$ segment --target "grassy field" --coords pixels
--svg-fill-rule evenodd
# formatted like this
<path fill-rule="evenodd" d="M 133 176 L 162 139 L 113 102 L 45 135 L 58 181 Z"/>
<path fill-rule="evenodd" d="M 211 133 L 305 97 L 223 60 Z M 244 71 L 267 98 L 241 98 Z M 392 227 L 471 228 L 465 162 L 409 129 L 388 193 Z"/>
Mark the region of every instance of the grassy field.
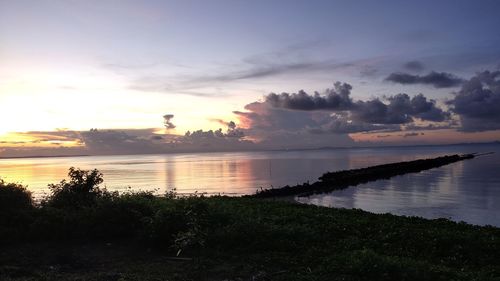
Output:
<path fill-rule="evenodd" d="M 500 228 L 482 227 L 447 221 L 373 214 L 358 210 L 337 209 L 295 204 L 271 199 L 214 197 L 207 198 L 197 197 L 177 198 L 174 193 L 159 197 L 148 193 L 115 194 L 98 188 L 103 179 L 97 171 L 71 170 L 70 181 L 52 185 L 52 195 L 39 205 L 34 205 L 28 192 L 21 186 L 0 182 L 0 280 L 500 280 Z"/>

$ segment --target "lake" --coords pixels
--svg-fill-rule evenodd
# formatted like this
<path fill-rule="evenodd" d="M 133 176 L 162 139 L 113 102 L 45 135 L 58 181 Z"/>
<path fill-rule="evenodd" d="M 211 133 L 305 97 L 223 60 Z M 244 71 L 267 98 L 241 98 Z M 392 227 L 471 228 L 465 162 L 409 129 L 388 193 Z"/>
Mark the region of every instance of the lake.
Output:
<path fill-rule="evenodd" d="M 0 177 L 9 182 L 19 182 L 27 186 L 38 199 L 48 194 L 47 183 L 56 183 L 65 178 L 69 167 L 73 166 L 84 169 L 99 169 L 104 175 L 104 184 L 110 190 L 123 191 L 130 190 L 154 190 L 160 194 L 175 188 L 179 194 L 197 193 L 235 195 L 251 194 L 260 188 L 278 187 L 306 182 L 313 182 L 325 172 L 363 167 L 392 162 L 405 161 L 454 153 L 485 152 L 493 151 L 497 153 L 413 174 L 398 176 L 388 180 L 381 180 L 330 193 L 301 198 L 297 198 L 298 202 L 327 206 L 347 208 L 358 208 L 372 212 L 422 216 L 428 218 L 443 217 L 475 224 L 500 226 L 500 144 L 482 144 L 478 145 L 427 146 L 415 147 L 365 148 L 252 152 L 175 154 L 159 155 L 136 155 L 6 159 L 0 159 Z"/>

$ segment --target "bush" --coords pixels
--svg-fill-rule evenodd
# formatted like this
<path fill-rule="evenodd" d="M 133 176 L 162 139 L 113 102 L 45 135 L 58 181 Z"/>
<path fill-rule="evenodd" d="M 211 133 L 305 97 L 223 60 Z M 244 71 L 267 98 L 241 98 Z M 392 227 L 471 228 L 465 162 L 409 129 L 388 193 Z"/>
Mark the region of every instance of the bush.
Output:
<path fill-rule="evenodd" d="M 7 183 L 0 178 L 0 245 L 7 243 L 11 239 L 22 239 L 27 232 L 28 234 L 27 228 L 33 219 L 33 213 L 35 210 L 31 193 L 22 185 L 14 183 Z"/>
<path fill-rule="evenodd" d="M 103 175 L 96 169 L 89 171 L 71 167 L 69 170 L 68 175 L 70 179 L 69 181 L 63 180 L 57 184 L 48 184 L 52 194 L 44 201 L 44 205 L 59 208 L 72 208 L 77 209 L 94 205 L 99 198 L 111 195 L 105 189 L 101 189 L 99 186 L 103 181 Z"/>
<path fill-rule="evenodd" d="M 19 184 L 13 183 L 7 183 L 2 179 L 0 179 L 0 212 L 15 211 L 30 209 L 33 207 L 33 201 L 31 193 L 23 186 Z"/>

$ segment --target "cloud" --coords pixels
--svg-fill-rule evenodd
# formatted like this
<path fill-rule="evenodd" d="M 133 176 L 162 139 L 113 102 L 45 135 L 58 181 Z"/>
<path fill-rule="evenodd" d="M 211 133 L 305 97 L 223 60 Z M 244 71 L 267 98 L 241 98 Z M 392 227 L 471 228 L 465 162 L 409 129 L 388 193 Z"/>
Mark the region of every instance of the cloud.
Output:
<path fill-rule="evenodd" d="M 363 122 L 371 124 L 403 124 L 412 122 L 416 118 L 428 121 L 439 122 L 446 120 L 450 117 L 449 113 L 444 111 L 436 106 L 436 101 L 427 99 L 422 93 L 411 98 L 406 94 L 399 94 L 387 97 L 388 105 L 377 98 L 367 101 L 354 101 L 350 97 L 352 86 L 346 83 L 335 82 L 333 89 L 327 89 L 323 95 L 316 92 L 311 96 L 302 90 L 297 93 L 284 93 L 278 94 L 272 93 L 266 96 L 264 103 L 274 108 L 279 108 L 291 110 L 312 111 L 350 111 L 352 120 L 356 122 Z"/>
<path fill-rule="evenodd" d="M 291 110 L 279 108 L 275 108 L 264 102 L 254 102 L 245 106 L 246 112 L 237 111 L 233 112 L 238 116 L 239 122 L 246 135 L 250 138 L 258 141 L 259 147 L 267 149 L 302 148 L 310 148 L 328 146 L 348 146 L 354 143 L 352 139 L 343 132 L 340 134 L 334 134 L 330 132 L 329 123 L 333 120 L 330 116 L 331 113 L 323 111 L 309 111 Z"/>
<path fill-rule="evenodd" d="M 227 129 L 226 133 L 222 133 L 222 129 L 216 130 L 218 136 L 234 138 L 243 138 L 245 135 L 243 131 L 239 128 L 238 127 L 234 121 L 225 121 L 221 119 L 210 119 L 211 121 L 216 122 L 227 127 Z"/>
<path fill-rule="evenodd" d="M 406 133 L 402 135 L 399 135 L 403 137 L 403 138 L 414 137 L 421 135 L 425 135 L 425 133 L 409 132 L 410 133 Z"/>
<path fill-rule="evenodd" d="M 477 74 L 470 79 L 464 82 L 460 90 L 455 94 L 454 98 L 447 102 L 453 112 L 459 115 L 461 124 L 460 130 L 470 132 L 494 130 L 500 129 L 500 71 L 484 71 Z"/>
<path fill-rule="evenodd" d="M 387 138 L 393 136 L 389 134 L 385 134 L 383 135 L 376 135 L 376 138 Z"/>
<path fill-rule="evenodd" d="M 255 55 L 251 57 L 245 58 L 238 62 L 229 64 L 218 64 L 223 66 L 221 67 L 216 64 L 214 68 L 204 71 L 200 74 L 193 73 L 189 75 L 184 74 L 170 75 L 145 75 L 142 73 L 132 78 L 129 87 L 131 89 L 141 91 L 174 93 L 198 96 L 217 96 L 217 94 L 204 93 L 196 90 L 202 88 L 213 87 L 217 85 L 248 80 L 254 81 L 284 75 L 306 75 L 322 73 L 327 73 L 338 70 L 352 70 L 359 73 L 364 76 L 373 76 L 377 71 L 372 64 L 381 58 L 372 57 L 353 60 L 341 60 L 334 58 L 330 58 L 318 59 L 306 54 L 302 54 L 302 51 L 315 47 L 314 43 L 306 43 L 304 44 L 299 44 L 278 51 Z"/>
<path fill-rule="evenodd" d="M 88 131 L 81 132 L 82 140 L 88 152 L 93 155 L 112 154 L 127 154 L 150 153 L 160 153 L 165 151 L 162 146 L 156 143 L 152 137 L 154 136 L 154 129 L 130 130 L 104 130 L 92 129 Z"/>
<path fill-rule="evenodd" d="M 419 118 L 426 121 L 440 122 L 445 121 L 450 118 L 450 113 L 442 110 L 442 109 L 436 106 L 436 101 L 432 99 L 428 99 L 422 94 L 418 94 L 411 99 L 410 103 L 412 116 Z M 409 97 L 407 96 L 404 98 L 409 99 Z"/>
<path fill-rule="evenodd" d="M 422 93 L 411 97 L 406 94 L 398 94 L 381 98 L 376 98 L 366 101 L 351 99 L 352 86 L 346 83 L 335 82 L 333 89 L 329 89 L 321 94 L 317 92 L 311 95 L 302 90 L 297 93 L 270 94 L 265 96 L 263 101 L 250 103 L 245 106 L 246 111 L 235 111 L 240 123 L 249 137 L 260 139 L 262 143 L 283 140 L 282 135 L 286 135 L 295 138 L 301 138 L 307 146 L 315 134 L 317 140 L 329 139 L 328 135 L 335 135 L 339 137 L 339 143 L 346 145 L 352 144 L 353 140 L 347 137 L 351 134 L 356 133 L 397 132 L 408 126 L 414 126 L 417 121 L 425 126 L 436 123 L 443 126 L 452 122 L 450 113 L 437 106 L 435 100 L 426 98 Z M 317 146 L 322 141 L 315 141 Z M 324 146 L 329 146 L 325 142 Z"/>
<path fill-rule="evenodd" d="M 158 92 L 171 93 L 191 96 L 200 97 L 211 97 L 220 95 L 220 91 L 216 93 L 207 93 L 207 92 L 192 90 L 198 88 L 199 85 L 191 84 L 186 81 L 179 80 L 179 78 L 166 76 L 162 75 L 152 75 L 150 76 L 145 76 L 143 77 L 130 79 L 131 81 L 128 87 L 129 89 L 137 91 L 150 92 Z"/>
<path fill-rule="evenodd" d="M 61 147 L 56 147 L 12 147 L 0 148 L 0 158 L 25 157 L 42 157 L 65 156 L 76 156 L 87 155 L 88 153 L 84 148 L 80 147 Z"/>
<path fill-rule="evenodd" d="M 444 72 L 437 72 L 433 71 L 426 75 L 414 75 L 406 73 L 399 72 L 391 74 L 384 80 L 405 85 L 410 84 L 419 84 L 430 85 L 436 88 L 446 88 L 459 86 L 464 80 L 452 74 Z"/>
<path fill-rule="evenodd" d="M 183 82 L 187 84 L 204 85 L 208 83 L 225 82 L 229 82 L 241 80 L 260 79 L 284 74 L 309 72 L 327 71 L 345 68 L 354 67 L 361 63 L 357 61 L 349 62 L 340 62 L 334 59 L 320 60 L 322 61 L 307 60 L 292 62 L 275 61 L 269 62 L 260 62 L 257 64 L 250 63 L 247 59 L 246 64 L 242 64 L 242 69 L 237 69 L 230 71 L 224 71 L 218 74 L 213 75 L 191 76 Z"/>
<path fill-rule="evenodd" d="M 326 124 L 322 125 L 318 128 L 313 129 L 309 130 L 314 133 L 326 133 L 343 134 L 347 134 L 363 132 L 371 132 L 375 131 L 379 132 L 386 131 L 400 131 L 400 125 L 382 124 L 373 124 L 357 120 L 353 120 L 348 114 L 331 114 L 329 120 Z"/>
<path fill-rule="evenodd" d="M 201 151 L 205 150 L 227 151 L 236 150 L 248 150 L 257 148 L 255 144 L 251 141 L 244 139 L 245 135 L 244 131 L 236 126 L 236 122 L 230 121 L 226 122 L 227 128 L 225 132 L 220 128 L 216 130 L 209 130 L 205 131 L 201 129 L 192 132 L 188 131 L 183 137 L 179 138 L 177 145 L 181 147 L 188 147 L 192 150 L 197 150 Z"/>
<path fill-rule="evenodd" d="M 350 97 L 350 93 L 352 86 L 346 83 L 335 82 L 333 89 L 327 89 L 324 95 L 321 95 L 316 91 L 313 96 L 308 94 L 302 90 L 297 93 L 281 93 L 280 95 L 273 93 L 270 94 L 265 97 L 265 102 L 276 108 L 283 108 L 295 110 L 348 110 L 353 107 L 353 103 Z"/>
<path fill-rule="evenodd" d="M 40 147 L 49 145 L 68 146 L 77 146 L 81 144 L 81 137 L 80 133 L 76 131 L 64 130 L 59 130 L 57 131 L 46 132 L 42 131 L 35 131 L 21 132 L 9 133 L 6 138 L 0 138 L 0 145 L 4 147 L 9 146 L 21 147 L 22 146 L 35 146 Z"/>
<path fill-rule="evenodd" d="M 234 112 L 239 118 L 239 122 L 243 127 L 262 132 L 273 131 L 294 131 L 303 130 L 308 128 L 317 127 L 318 123 L 323 123 L 323 120 L 329 116 L 329 113 L 325 112 L 292 111 L 273 107 L 267 103 L 263 102 L 253 102 L 245 106 L 247 112 L 235 111 Z"/>
<path fill-rule="evenodd" d="M 223 129 L 205 131 L 201 129 L 192 132 L 188 131 L 185 135 L 163 134 L 158 134 L 157 129 L 119 130 L 104 130 L 92 129 L 89 131 L 81 132 L 83 142 L 88 152 L 93 155 L 112 154 L 127 154 L 160 153 L 192 152 L 207 151 L 224 151 L 247 150 L 253 148 L 253 143 L 243 139 L 245 135 L 241 129 L 237 127 L 234 122 L 229 122 L 226 131 L 221 130 Z"/>
<path fill-rule="evenodd" d="M 367 101 L 360 101 L 356 102 L 356 106 L 352 111 L 355 119 L 369 123 L 384 124 L 403 124 L 413 122 L 416 117 L 423 120 L 438 122 L 448 118 L 449 114 L 436 106 L 434 100 L 429 100 L 421 94 L 415 96 L 411 98 L 406 94 L 397 94 L 393 96 L 386 97 L 386 100 L 390 103 L 386 104 L 377 98 Z"/>
<path fill-rule="evenodd" d="M 423 64 L 419 61 L 413 60 L 415 61 L 410 61 L 406 62 L 403 66 L 404 68 L 410 71 L 419 72 L 424 70 L 425 68 Z"/>
<path fill-rule="evenodd" d="M 428 121 L 437 122 L 441 122 L 449 119 L 450 115 L 449 113 L 436 106 L 436 102 L 432 99 L 428 99 L 421 94 L 411 97 L 406 94 L 397 94 L 393 96 L 386 97 L 386 99 L 389 103 L 387 104 L 383 102 L 378 98 L 367 101 L 357 101 L 354 108 L 352 110 L 353 119 L 364 122 L 379 124 L 404 124 L 413 122 L 416 118 Z"/>
<path fill-rule="evenodd" d="M 167 114 L 163 116 L 164 120 L 164 124 L 167 130 L 170 129 L 174 129 L 176 126 L 171 122 L 171 119 L 175 118 L 174 117 L 174 115 L 172 114 Z"/>
<path fill-rule="evenodd" d="M 411 124 L 405 125 L 404 128 L 406 130 L 418 131 L 427 130 L 439 130 L 457 128 L 458 124 L 455 120 L 449 120 L 443 124 L 434 124 L 418 125 L 413 123 Z"/>

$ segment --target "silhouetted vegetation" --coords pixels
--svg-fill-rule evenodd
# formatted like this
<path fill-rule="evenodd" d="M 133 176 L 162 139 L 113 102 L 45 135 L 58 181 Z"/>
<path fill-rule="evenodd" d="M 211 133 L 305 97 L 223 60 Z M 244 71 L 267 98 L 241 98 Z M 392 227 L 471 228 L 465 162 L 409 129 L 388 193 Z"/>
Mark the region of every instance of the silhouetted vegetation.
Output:
<path fill-rule="evenodd" d="M 31 209 L 33 206 L 33 202 L 31 193 L 23 186 L 19 184 L 13 183 L 7 183 L 2 179 L 0 179 L 0 213 L 8 212 L 13 210 L 26 209 Z"/>
<path fill-rule="evenodd" d="M 474 158 L 475 154 L 466 154 L 462 155 L 450 155 L 434 158 L 402 162 L 373 166 L 365 168 L 331 172 L 326 173 L 321 176 L 318 181 L 312 184 L 306 183 L 293 186 L 286 186 L 281 188 L 271 189 L 264 189 L 257 192 L 253 197 L 264 198 L 271 197 L 288 196 L 297 195 L 306 196 L 315 193 L 321 193 L 344 189 L 348 187 L 380 179 L 387 179 L 399 175 L 417 172 L 438 167 L 460 161 Z"/>
<path fill-rule="evenodd" d="M 99 172 L 70 169 L 70 180 L 52 186 L 52 193 L 43 204 L 33 206 L 26 200 L 24 205 L 10 205 L 7 209 L 16 220 L 0 220 L 0 280 L 498 280 L 500 276 L 500 229 L 452 222 L 444 219 L 436 220 L 371 214 L 363 211 L 328 208 L 252 198 L 208 197 L 178 197 L 173 193 L 157 196 L 150 192 L 112 193 L 100 188 L 102 176 Z M 18 185 L 16 190 L 31 198 L 30 194 Z M 78 206 L 73 206 L 60 202 L 62 197 Z"/>
<path fill-rule="evenodd" d="M 99 185 L 103 182 L 103 175 L 97 170 L 88 171 L 70 167 L 68 175 L 70 179 L 69 181 L 63 180 L 57 184 L 49 184 L 51 194 L 43 203 L 53 207 L 66 208 L 81 208 L 90 206 L 95 204 L 98 199 L 104 196 L 111 196 L 105 189 L 101 189 Z"/>

